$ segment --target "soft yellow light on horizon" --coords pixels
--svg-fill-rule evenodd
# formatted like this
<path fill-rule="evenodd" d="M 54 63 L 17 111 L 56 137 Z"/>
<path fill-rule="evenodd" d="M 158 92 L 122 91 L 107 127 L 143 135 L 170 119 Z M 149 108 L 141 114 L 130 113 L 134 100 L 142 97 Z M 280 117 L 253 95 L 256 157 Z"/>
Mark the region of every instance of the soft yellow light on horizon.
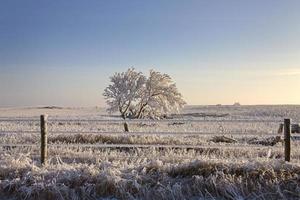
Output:
<path fill-rule="evenodd" d="M 266 73 L 261 76 L 256 74 L 248 76 L 247 74 L 241 73 L 234 74 L 239 78 L 227 76 L 229 75 L 224 73 L 224 80 L 216 79 L 215 81 L 213 76 L 204 81 L 202 80 L 193 80 L 193 83 L 186 84 L 181 86 L 182 92 L 188 104 L 194 105 L 199 104 L 211 105 L 218 104 L 227 104 L 232 105 L 235 101 L 245 105 L 262 104 L 300 104 L 300 69 L 287 69 L 285 70 L 277 71 L 273 73 Z"/>

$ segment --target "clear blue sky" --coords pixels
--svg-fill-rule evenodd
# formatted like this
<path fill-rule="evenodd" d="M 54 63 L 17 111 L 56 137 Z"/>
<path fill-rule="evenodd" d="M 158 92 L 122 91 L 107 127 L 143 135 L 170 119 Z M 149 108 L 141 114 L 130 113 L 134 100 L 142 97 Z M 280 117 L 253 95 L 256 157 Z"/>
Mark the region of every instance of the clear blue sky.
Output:
<path fill-rule="evenodd" d="M 249 1 L 227 0 L 197 0 L 193 1 L 169 0 L 152 1 L 131 0 L 109 1 L 93 0 L 85 1 L 74 0 L 70 1 L 38 0 L 0 0 L 0 106 L 24 106 L 47 105 L 74 106 L 105 106 L 102 94 L 109 81 L 109 76 L 117 71 L 122 71 L 132 66 L 145 72 L 152 68 L 170 74 L 174 79 L 188 104 L 231 104 L 235 101 L 245 104 L 300 104 L 300 0 L 253 0 Z M 288 85 L 289 89 L 284 90 Z"/>

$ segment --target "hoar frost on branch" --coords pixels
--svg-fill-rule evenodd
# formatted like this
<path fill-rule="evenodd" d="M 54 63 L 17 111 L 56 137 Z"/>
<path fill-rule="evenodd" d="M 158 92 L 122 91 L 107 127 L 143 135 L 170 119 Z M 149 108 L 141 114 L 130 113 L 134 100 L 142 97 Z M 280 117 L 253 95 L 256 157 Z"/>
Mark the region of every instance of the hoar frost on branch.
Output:
<path fill-rule="evenodd" d="M 154 118 L 158 119 L 172 112 L 177 112 L 186 104 L 182 97 L 181 93 L 179 93 L 175 83 L 174 83 L 169 75 L 152 70 L 150 70 L 149 78 L 145 76 L 140 72 L 136 72 L 134 68 L 129 68 L 126 72 L 116 73 L 110 78 L 111 83 L 105 90 L 103 94 L 109 107 L 107 111 L 112 112 L 119 111 L 123 119 L 128 118 Z"/>
<path fill-rule="evenodd" d="M 121 116 L 124 120 L 128 115 L 129 107 L 132 106 L 133 102 L 141 96 L 143 91 L 143 86 L 145 82 L 145 77 L 140 72 L 136 72 L 132 67 L 125 72 L 119 73 L 115 73 L 111 78 L 110 76 L 110 81 L 113 83 L 110 85 L 104 90 L 104 94 L 103 94 L 106 99 L 106 101 L 109 106 L 108 110 L 110 113 L 118 111 L 121 113 Z"/>

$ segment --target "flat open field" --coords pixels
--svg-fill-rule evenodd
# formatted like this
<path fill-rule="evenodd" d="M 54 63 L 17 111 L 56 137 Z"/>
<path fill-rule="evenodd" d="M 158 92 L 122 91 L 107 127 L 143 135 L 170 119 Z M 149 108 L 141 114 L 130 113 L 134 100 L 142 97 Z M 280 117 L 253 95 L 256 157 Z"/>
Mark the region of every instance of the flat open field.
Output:
<path fill-rule="evenodd" d="M 171 119 L 159 121 L 155 120 L 128 120 L 130 133 L 123 133 L 122 121 L 115 115 L 108 115 L 102 108 L 61 108 L 55 107 L 43 108 L 0 108 L 0 186 L 1 198 L 6 199 L 300 199 L 300 141 L 292 139 L 291 163 L 284 163 L 284 150 L 281 142 L 271 145 L 263 143 L 282 134 L 278 133 L 279 124 L 283 122 L 283 118 L 290 118 L 296 123 L 300 123 L 300 106 L 187 106 L 180 115 L 173 115 Z M 40 162 L 40 127 L 39 118 L 41 114 L 49 114 L 48 130 L 49 156 L 48 165 L 41 167 Z M 225 136 L 235 141 L 230 143 L 217 141 L 217 136 Z M 293 138 L 297 138 L 297 134 L 293 134 Z"/>

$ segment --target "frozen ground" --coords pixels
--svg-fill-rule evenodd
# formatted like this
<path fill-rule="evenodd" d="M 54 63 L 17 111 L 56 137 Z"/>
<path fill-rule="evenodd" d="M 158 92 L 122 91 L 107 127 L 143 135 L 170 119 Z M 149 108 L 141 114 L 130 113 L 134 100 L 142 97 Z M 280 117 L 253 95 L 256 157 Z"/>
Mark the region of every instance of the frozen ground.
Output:
<path fill-rule="evenodd" d="M 300 109 L 300 105 L 273 105 L 243 106 L 222 106 L 186 106 L 182 112 L 183 114 L 190 113 L 204 113 L 209 115 L 218 114 L 230 114 L 224 118 L 229 119 L 275 119 L 282 120 L 282 118 L 287 117 L 291 118 L 297 121 L 300 121 L 300 117 L 299 113 Z M 28 108 L 11 108 L 0 108 L 0 118 L 14 117 L 37 117 L 41 114 L 46 113 L 55 118 L 68 118 L 77 119 L 75 118 L 84 119 L 104 119 L 109 117 L 104 108 L 91 107 L 89 108 L 62 108 L 56 107 L 59 109 L 48 109 L 44 107 L 34 108 L 36 107 Z M 192 117 L 186 117 L 189 118 L 194 118 Z"/>
<path fill-rule="evenodd" d="M 285 117 L 292 118 L 294 122 L 300 122 L 300 106 L 188 106 L 182 111 L 183 115 L 173 116 L 176 121 L 129 121 L 130 133 L 124 135 L 122 125 L 116 116 L 109 116 L 102 108 L 0 108 L 0 145 L 2 145 L 0 153 L 0 186 L 1 198 L 6 199 L 159 199 L 300 199 L 300 146 L 298 141 L 292 141 L 292 162 L 288 164 L 283 162 L 283 148 L 281 143 L 271 146 L 253 145 L 248 142 L 254 139 L 261 139 L 276 136 L 279 125 Z M 39 163 L 39 115 L 45 113 L 49 115 L 49 164 L 42 168 Z M 81 146 L 86 145 L 171 145 L 199 146 L 199 149 L 169 148 L 104 148 Z M 216 143 L 211 141 L 213 136 L 222 135 L 235 139 L 237 143 Z M 5 147 L 6 144 L 29 144 L 34 146 L 22 147 Z"/>

